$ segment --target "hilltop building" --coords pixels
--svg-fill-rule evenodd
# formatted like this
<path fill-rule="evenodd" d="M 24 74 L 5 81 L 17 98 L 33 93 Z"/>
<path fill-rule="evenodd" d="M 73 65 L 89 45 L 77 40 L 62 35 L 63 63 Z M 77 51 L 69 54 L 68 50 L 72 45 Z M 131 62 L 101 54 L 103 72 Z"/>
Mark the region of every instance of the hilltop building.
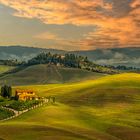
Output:
<path fill-rule="evenodd" d="M 33 100 L 38 100 L 38 96 L 36 95 L 34 91 L 30 90 L 16 90 L 15 92 L 15 96 L 18 100 L 22 101 Z"/>

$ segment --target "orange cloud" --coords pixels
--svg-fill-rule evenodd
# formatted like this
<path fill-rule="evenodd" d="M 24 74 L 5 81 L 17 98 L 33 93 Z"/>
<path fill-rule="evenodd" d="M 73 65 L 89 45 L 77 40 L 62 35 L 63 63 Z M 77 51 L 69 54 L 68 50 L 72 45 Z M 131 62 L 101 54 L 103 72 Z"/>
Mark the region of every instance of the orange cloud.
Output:
<path fill-rule="evenodd" d="M 15 16 L 29 18 L 35 18 L 39 19 L 43 22 L 49 24 L 70 24 L 68 23 L 75 24 L 85 24 L 83 25 L 89 24 L 93 24 L 93 20 L 96 24 L 96 21 L 99 22 L 99 21 L 104 19 L 105 20 L 106 18 L 102 16 L 103 13 L 112 9 L 112 5 L 108 3 L 104 3 L 104 1 L 102 0 L 94 0 L 96 1 L 90 0 L 73 0 L 69 1 L 63 0 L 42 0 L 44 1 L 29 0 L 31 1 L 27 0 L 18 1 L 12 0 L 0 0 L 0 4 L 1 3 L 12 8 L 16 10 L 14 14 Z M 103 11 L 98 12 L 96 11 L 98 8 L 102 10 Z"/>
<path fill-rule="evenodd" d="M 85 46 L 88 48 L 101 46 L 104 47 L 122 46 L 135 45 L 135 46 L 140 45 L 140 0 L 132 0 L 131 2 L 128 0 L 112 0 L 112 2 L 107 2 L 107 0 L 50 0 L 39 0 L 41 1 L 33 0 L 24 0 L 20 1 L 10 0 L 0 0 L 0 4 L 1 3 L 12 8 L 16 10 L 14 16 L 22 17 L 27 18 L 35 18 L 40 20 L 44 23 L 49 24 L 71 24 L 81 26 L 96 25 L 97 27 L 96 31 L 90 32 L 86 37 L 79 40 L 67 40 L 59 39 L 63 40 L 66 45 L 69 44 L 80 46 L 85 48 Z M 44 33 L 35 37 L 42 39 L 47 39 L 51 40 L 53 39 L 57 39 L 58 37 L 52 34 Z"/>
<path fill-rule="evenodd" d="M 134 0 L 133 2 L 132 0 L 131 6 L 132 8 L 136 8 L 136 7 L 140 6 L 140 1 L 138 0 Z"/>
<path fill-rule="evenodd" d="M 34 36 L 34 38 L 40 39 L 43 40 L 58 40 L 59 38 L 57 35 L 49 32 L 43 32 L 45 33 L 41 33 L 39 34 Z"/>

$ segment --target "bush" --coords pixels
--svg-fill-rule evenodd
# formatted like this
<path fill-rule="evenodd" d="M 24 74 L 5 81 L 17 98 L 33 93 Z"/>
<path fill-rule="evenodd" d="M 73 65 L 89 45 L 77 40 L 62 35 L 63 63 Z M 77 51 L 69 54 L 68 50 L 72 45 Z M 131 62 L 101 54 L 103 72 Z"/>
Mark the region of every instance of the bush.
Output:
<path fill-rule="evenodd" d="M 0 109 L 0 120 L 2 120 L 10 117 L 14 115 L 14 112 L 1 108 Z"/>
<path fill-rule="evenodd" d="M 4 102 L 4 98 L 2 97 L 0 97 L 0 102 Z"/>
<path fill-rule="evenodd" d="M 38 100 L 39 101 L 33 100 L 31 101 L 24 101 L 26 102 L 22 101 L 15 101 L 8 106 L 10 108 L 20 111 L 31 108 L 32 107 L 39 104 L 41 101 L 40 99 L 40 101 Z"/>

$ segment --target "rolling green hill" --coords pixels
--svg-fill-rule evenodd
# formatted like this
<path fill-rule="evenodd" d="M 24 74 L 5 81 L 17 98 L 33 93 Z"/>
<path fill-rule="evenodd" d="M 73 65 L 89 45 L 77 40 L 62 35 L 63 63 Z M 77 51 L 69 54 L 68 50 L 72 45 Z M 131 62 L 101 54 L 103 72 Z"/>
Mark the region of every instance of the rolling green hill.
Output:
<path fill-rule="evenodd" d="M 13 91 L 17 88 L 24 89 L 34 89 L 41 96 L 55 96 L 57 101 L 56 105 L 47 105 L 36 109 L 22 115 L 12 120 L 6 122 L 0 123 L 0 138 L 8 140 L 47 140 L 56 140 L 54 139 L 63 140 L 140 140 L 140 78 L 140 74 L 129 73 L 107 76 L 94 80 L 89 80 L 81 82 L 76 83 L 58 84 L 42 85 L 34 86 L 22 86 L 14 87 Z"/>
<path fill-rule="evenodd" d="M 97 73 L 91 72 L 84 70 L 73 68 L 58 67 L 54 65 L 49 65 L 41 64 L 39 65 L 35 65 L 28 67 L 25 69 L 19 71 L 15 73 L 6 75 L 0 78 L 0 84 L 3 84 L 3 81 L 5 81 L 8 83 L 6 84 L 15 85 L 24 85 L 39 84 L 56 83 L 74 82 L 83 80 L 88 79 L 95 79 L 104 76 L 104 74 Z"/>
<path fill-rule="evenodd" d="M 15 67 L 12 66 L 0 65 L 0 74 L 1 74 L 8 71 L 13 69 Z"/>

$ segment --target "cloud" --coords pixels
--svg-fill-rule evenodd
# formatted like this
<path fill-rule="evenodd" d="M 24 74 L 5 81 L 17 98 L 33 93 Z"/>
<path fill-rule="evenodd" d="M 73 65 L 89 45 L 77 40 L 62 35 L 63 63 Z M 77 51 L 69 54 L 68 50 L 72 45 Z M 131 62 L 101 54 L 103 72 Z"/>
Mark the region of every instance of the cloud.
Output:
<path fill-rule="evenodd" d="M 131 7 L 134 8 L 140 7 L 140 1 L 139 0 L 135 0 L 131 3 Z"/>
<path fill-rule="evenodd" d="M 57 35 L 49 32 L 44 32 L 39 34 L 38 34 L 34 36 L 34 38 L 42 40 L 58 40 L 59 38 Z"/>
<path fill-rule="evenodd" d="M 105 2 L 102 0 L 94 0 L 96 1 L 90 0 L 83 0 L 85 1 L 79 0 L 40 0 L 42 1 L 30 0 L 17 1 L 13 0 L 0 0 L 0 4 L 1 3 L 12 8 L 16 10 L 14 14 L 15 16 L 29 18 L 36 18 L 40 20 L 45 23 L 50 24 L 69 24 L 67 23 L 76 24 L 93 24 L 89 21 L 97 21 L 93 19 L 95 18 L 99 20 L 99 19 L 103 18 L 102 15 L 103 13 L 108 11 L 112 8 L 111 4 L 107 3 L 103 3 Z"/>
<path fill-rule="evenodd" d="M 60 25 L 67 24 L 72 24 L 78 26 L 85 26 L 92 25 L 98 27 L 92 32 L 88 33 L 85 37 L 78 40 L 64 40 L 65 44 L 70 44 L 74 46 L 80 46 L 81 44 L 81 49 L 85 48 L 89 49 L 90 48 L 103 47 L 126 46 L 140 46 L 140 1 L 138 0 L 81 0 L 29 0 L 16 1 L 14 0 L 0 0 L 0 3 L 15 9 L 14 16 L 26 18 L 34 18 L 39 20 L 46 24 L 56 24 Z M 57 36 L 50 34 L 46 34 L 46 33 L 35 37 L 42 39 L 57 39 Z"/>

